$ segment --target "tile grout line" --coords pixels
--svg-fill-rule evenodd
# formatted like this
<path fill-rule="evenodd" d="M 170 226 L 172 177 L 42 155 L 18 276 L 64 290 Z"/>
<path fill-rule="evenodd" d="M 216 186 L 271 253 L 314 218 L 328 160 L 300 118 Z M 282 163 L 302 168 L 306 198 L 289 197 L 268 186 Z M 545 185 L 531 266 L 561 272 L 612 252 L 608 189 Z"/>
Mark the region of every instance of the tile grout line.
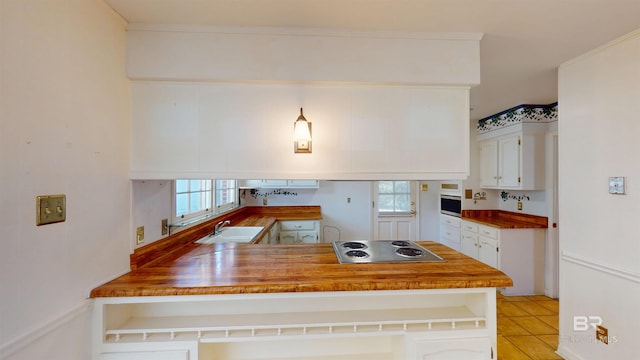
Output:
<path fill-rule="evenodd" d="M 524 331 L 527 335 L 504 335 L 499 332 L 498 335 L 530 360 L 538 358 L 530 353 L 527 349 L 520 346 L 510 337 L 521 336 L 529 336 L 537 341 L 536 346 L 545 352 L 549 352 L 557 356 L 555 352 L 557 349 L 557 339 L 555 348 L 541 337 L 552 336 L 559 337 L 558 333 L 557 324 L 553 325 L 539 317 L 544 316 L 558 316 L 557 306 L 544 306 L 538 303 L 545 301 L 545 305 L 551 305 L 552 301 L 557 303 L 558 300 L 549 298 L 544 296 L 518 297 L 507 297 L 500 295 L 497 297 L 498 315 L 499 318 L 509 319 L 511 323 L 517 326 Z M 547 334 L 535 334 L 525 327 L 512 319 L 517 318 L 523 318 L 529 317 L 554 330 Z M 521 311 L 520 315 L 507 315 L 499 309 L 507 303 L 511 304 Z M 532 310 L 540 306 L 540 311 Z M 500 347 L 498 357 L 500 359 Z M 518 302 L 522 305 L 518 307 Z M 511 311 L 512 314 L 516 311 Z M 536 304 L 534 306 L 529 304 Z"/>

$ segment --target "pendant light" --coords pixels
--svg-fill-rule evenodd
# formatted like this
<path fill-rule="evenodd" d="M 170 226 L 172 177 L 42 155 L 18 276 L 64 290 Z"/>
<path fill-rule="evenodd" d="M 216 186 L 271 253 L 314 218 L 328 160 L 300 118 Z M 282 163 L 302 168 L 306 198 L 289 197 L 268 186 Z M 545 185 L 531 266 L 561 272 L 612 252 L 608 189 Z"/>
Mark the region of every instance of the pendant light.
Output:
<path fill-rule="evenodd" d="M 311 140 L 312 142 L 311 133 L 311 122 L 307 121 L 303 114 L 303 108 L 300 108 L 300 114 L 294 124 L 294 153 L 311 153 Z"/>

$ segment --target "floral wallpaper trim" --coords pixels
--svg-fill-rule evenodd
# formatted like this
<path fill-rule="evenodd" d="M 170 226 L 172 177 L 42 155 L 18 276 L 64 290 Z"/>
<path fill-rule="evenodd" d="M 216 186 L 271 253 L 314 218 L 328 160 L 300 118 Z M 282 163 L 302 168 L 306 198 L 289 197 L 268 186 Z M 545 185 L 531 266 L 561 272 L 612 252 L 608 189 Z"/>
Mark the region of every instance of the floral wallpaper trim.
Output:
<path fill-rule="evenodd" d="M 276 189 L 266 192 L 261 192 L 260 190 L 256 189 L 250 189 L 250 194 L 255 200 L 259 197 L 266 197 L 276 195 L 294 196 L 298 196 L 298 193 L 280 189 Z"/>
<path fill-rule="evenodd" d="M 519 201 L 525 200 L 530 200 L 529 196 L 525 195 L 512 195 L 505 191 L 501 191 L 500 196 L 502 200 L 506 202 L 509 199 L 513 199 Z"/>
<path fill-rule="evenodd" d="M 558 119 L 558 102 L 546 105 L 533 105 L 523 104 L 479 120 L 477 124 L 477 134 L 481 134 L 507 126 L 522 123 L 545 123 L 555 121 Z"/>

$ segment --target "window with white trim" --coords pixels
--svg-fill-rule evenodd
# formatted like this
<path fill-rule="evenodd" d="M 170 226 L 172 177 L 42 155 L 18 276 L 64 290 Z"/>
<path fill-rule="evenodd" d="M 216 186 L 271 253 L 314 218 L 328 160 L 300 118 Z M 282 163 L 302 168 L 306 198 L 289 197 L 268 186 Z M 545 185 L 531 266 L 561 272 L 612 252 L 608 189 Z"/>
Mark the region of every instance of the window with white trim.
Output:
<path fill-rule="evenodd" d="M 378 193 L 378 215 L 409 215 L 411 212 L 411 188 L 410 181 L 377 181 Z"/>
<path fill-rule="evenodd" d="M 174 207 L 174 221 L 179 222 L 200 217 L 214 213 L 222 212 L 234 208 L 237 204 L 237 180 L 179 179 L 174 181 L 174 197 L 173 201 Z"/>
<path fill-rule="evenodd" d="M 235 180 L 215 180 L 215 203 L 217 211 L 222 211 L 229 210 L 233 208 L 237 205 L 238 200 L 237 181 Z"/>

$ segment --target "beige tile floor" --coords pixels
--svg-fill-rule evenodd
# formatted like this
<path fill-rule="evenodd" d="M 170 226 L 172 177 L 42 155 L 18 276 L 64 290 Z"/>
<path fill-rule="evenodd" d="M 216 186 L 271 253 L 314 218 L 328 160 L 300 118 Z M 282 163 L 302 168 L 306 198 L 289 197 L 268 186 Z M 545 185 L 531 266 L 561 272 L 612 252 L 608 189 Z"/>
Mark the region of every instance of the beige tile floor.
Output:
<path fill-rule="evenodd" d="M 558 344 L 558 301 L 545 296 L 503 296 L 498 293 L 497 298 L 498 360 L 540 360 L 563 359 L 554 352 Z"/>

